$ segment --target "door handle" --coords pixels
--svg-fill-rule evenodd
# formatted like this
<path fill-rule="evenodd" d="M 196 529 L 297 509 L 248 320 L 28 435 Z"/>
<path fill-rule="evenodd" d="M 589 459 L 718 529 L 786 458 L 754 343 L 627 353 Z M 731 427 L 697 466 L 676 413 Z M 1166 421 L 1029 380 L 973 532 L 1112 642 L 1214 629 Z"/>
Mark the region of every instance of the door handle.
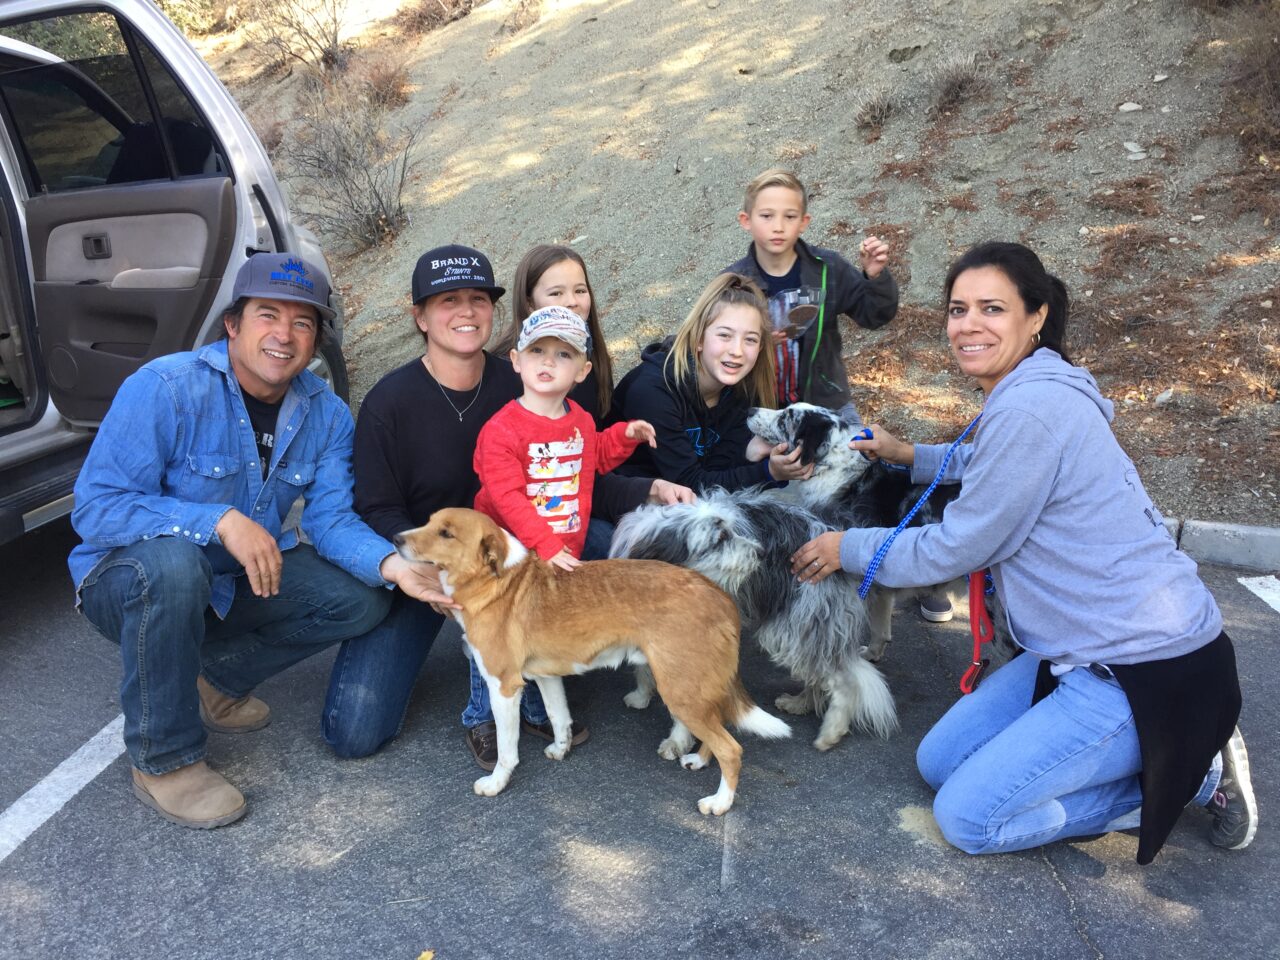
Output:
<path fill-rule="evenodd" d="M 112 255 L 109 236 L 105 234 L 98 235 L 85 235 L 82 240 L 82 248 L 85 258 L 89 260 L 97 260 L 110 259 Z"/>

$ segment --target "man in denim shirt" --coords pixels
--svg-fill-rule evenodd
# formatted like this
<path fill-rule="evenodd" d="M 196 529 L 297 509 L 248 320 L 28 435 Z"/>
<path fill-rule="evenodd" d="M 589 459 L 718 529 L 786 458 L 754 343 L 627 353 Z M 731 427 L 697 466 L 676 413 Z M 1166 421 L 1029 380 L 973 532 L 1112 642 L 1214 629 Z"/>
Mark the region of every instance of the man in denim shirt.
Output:
<path fill-rule="evenodd" d="M 269 723 L 269 708 L 249 693 L 259 682 L 330 645 L 363 634 L 379 623 L 389 607 L 389 583 L 420 599 L 435 585 L 360 520 L 352 510 L 352 418 L 346 405 L 306 368 L 324 334 L 321 318 L 332 319 L 325 277 L 295 255 L 260 253 L 246 261 L 236 278 L 233 303 L 223 314 L 226 339 L 192 352 L 163 357 L 145 365 L 122 384 L 78 478 L 72 523 L 84 542 L 72 550 L 69 565 L 82 611 L 105 636 L 120 644 L 124 669 L 120 692 L 135 795 L 170 821 L 198 829 L 221 826 L 244 816 L 245 797 L 205 763 L 206 728 L 225 733 L 247 733 Z M 302 525 L 314 548 L 281 526 L 297 498 L 304 498 Z"/>

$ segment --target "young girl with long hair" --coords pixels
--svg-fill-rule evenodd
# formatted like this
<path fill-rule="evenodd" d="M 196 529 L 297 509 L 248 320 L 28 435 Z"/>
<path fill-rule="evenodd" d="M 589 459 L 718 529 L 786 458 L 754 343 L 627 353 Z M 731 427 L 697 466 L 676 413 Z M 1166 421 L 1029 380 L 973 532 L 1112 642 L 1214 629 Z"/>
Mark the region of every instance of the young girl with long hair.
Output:
<path fill-rule="evenodd" d="M 619 472 L 660 477 L 701 491 L 714 486 L 733 490 L 766 483 L 779 483 L 805 476 L 811 468 L 799 465 L 799 451 L 789 451 L 783 446 L 772 448 L 753 438 L 746 421 L 753 406 L 775 407 L 775 373 L 766 300 L 753 280 L 728 272 L 715 278 L 702 292 L 675 335 L 643 349 L 641 363 L 624 377 L 615 391 L 611 420 L 645 419 L 654 425 L 658 440 L 657 449 L 638 451 Z"/>

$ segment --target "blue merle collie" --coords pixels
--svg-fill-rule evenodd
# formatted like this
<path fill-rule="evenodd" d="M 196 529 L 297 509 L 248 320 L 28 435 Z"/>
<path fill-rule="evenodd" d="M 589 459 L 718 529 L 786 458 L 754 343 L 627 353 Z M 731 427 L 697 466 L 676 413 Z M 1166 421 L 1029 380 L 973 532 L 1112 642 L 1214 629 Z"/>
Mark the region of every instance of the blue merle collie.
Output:
<path fill-rule="evenodd" d="M 888 642 L 895 591 L 874 586 L 865 602 L 857 596 L 858 578 L 840 572 L 816 584 L 799 584 L 790 572 L 790 555 L 804 543 L 823 532 L 855 526 L 896 526 L 924 489 L 911 483 L 907 474 L 869 462 L 847 446 L 859 430 L 823 408 L 796 403 L 781 411 L 757 409 L 748 421 L 753 432 L 774 444 L 784 442 L 802 449 L 802 460 L 816 468 L 810 480 L 790 484 L 786 491 L 711 491 L 693 505 L 645 506 L 624 518 L 615 534 L 610 556 L 660 559 L 695 569 L 713 580 L 738 601 L 745 634 L 752 635 L 773 661 L 803 683 L 801 692 L 777 697 L 776 707 L 793 715 L 818 711 L 824 717 L 814 745 L 821 750 L 831 749 L 853 727 L 887 738 L 898 728 L 895 705 L 883 676 L 871 661 L 880 659 Z M 936 521 L 956 488 L 939 488 L 912 523 Z M 642 668 L 637 671 L 638 687 L 624 698 L 630 707 L 647 707 L 653 686 Z"/>

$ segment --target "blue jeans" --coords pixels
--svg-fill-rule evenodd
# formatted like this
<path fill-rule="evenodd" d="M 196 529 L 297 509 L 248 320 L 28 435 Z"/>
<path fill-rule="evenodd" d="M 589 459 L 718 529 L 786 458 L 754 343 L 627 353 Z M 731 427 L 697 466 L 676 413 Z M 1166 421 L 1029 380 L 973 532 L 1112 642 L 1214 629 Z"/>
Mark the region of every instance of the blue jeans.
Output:
<path fill-rule="evenodd" d="M 1127 698 L 1114 678 L 1100 678 L 1084 667 L 1063 674 L 1055 691 L 1034 706 L 1030 705 L 1040 659 L 1025 652 L 985 679 L 974 693 L 958 700 L 924 738 L 916 753 L 920 774 L 936 791 L 934 817 L 948 842 L 970 854 L 1008 852 L 1032 848 L 1066 838 L 1138 827 L 1142 797 L 1138 778 L 1141 763 L 1137 732 Z M 1193 804 L 1207 804 L 1220 778 L 1220 759 L 1216 758 Z"/>
<path fill-rule="evenodd" d="M 365 757 L 374 753 L 400 732 L 417 677 L 445 619 L 428 605 L 397 591 L 393 594 L 389 613 L 383 621 L 364 635 L 345 641 L 340 648 L 331 671 L 330 681 L 322 716 L 322 736 L 339 756 L 347 758 Z"/>
<path fill-rule="evenodd" d="M 233 562 L 222 548 L 204 548 L 174 538 L 154 538 L 112 550 L 90 571 L 80 587 L 81 609 L 97 629 L 121 647 L 123 667 L 120 695 L 125 720 L 124 741 L 135 768 L 160 775 L 204 758 L 206 735 L 199 713 L 196 679 L 201 673 L 210 684 L 228 696 L 243 697 L 262 681 L 330 645 L 367 631 L 387 613 L 389 591 L 365 585 L 321 557 L 305 543 L 285 552 L 279 594 L 268 599 L 254 596 L 244 575 L 235 576 L 235 597 L 226 618 L 220 621 L 209 606 L 214 575 L 229 572 Z"/>
<path fill-rule="evenodd" d="M 469 728 L 494 720 L 487 685 L 475 666 L 474 661 L 469 658 L 470 684 L 469 698 L 461 717 L 462 726 Z M 606 520 L 592 518 L 589 523 L 582 553 L 582 560 L 597 560 L 607 558 L 615 526 Z M 521 714 L 526 721 L 539 725 L 545 723 L 548 719 L 540 692 L 535 683 L 527 683 L 521 699 Z"/>

